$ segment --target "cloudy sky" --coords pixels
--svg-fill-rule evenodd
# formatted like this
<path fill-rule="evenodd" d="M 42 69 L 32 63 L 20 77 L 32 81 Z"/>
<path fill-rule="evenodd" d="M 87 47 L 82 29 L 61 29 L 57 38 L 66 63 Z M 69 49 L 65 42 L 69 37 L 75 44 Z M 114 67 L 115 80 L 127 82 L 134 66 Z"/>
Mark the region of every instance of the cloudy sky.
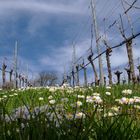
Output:
<path fill-rule="evenodd" d="M 15 42 L 17 39 L 19 48 L 18 53 L 18 68 L 20 73 L 26 73 L 27 65 L 30 73 L 30 79 L 39 72 L 42 71 L 56 71 L 61 75 L 64 71 L 64 66 L 67 72 L 69 70 L 72 59 L 73 43 L 76 48 L 76 57 L 84 56 L 85 60 L 86 60 L 88 53 L 86 50 L 91 46 L 91 28 L 92 20 L 90 4 L 90 0 L 0 0 L 0 61 L 1 66 L 4 58 L 8 66 L 7 70 L 13 67 L 13 59 Z M 119 15 L 122 14 L 124 24 L 125 32 L 128 37 L 132 35 L 132 33 L 126 17 L 123 13 L 124 11 L 121 4 L 121 0 L 97 0 L 96 3 L 97 17 L 99 32 L 100 35 L 103 35 L 105 30 L 108 42 L 112 46 L 119 44 L 123 40 L 116 25 L 109 29 L 108 27 L 116 20 L 119 24 Z M 127 57 L 125 47 L 123 45 L 120 49 L 114 50 L 111 58 L 111 62 L 114 69 L 119 67 L 121 65 L 127 63 Z M 140 23 L 140 9 L 132 8 L 128 13 L 133 26 L 134 34 L 140 31 L 139 27 Z M 139 37 L 133 41 L 134 51 L 134 57 L 137 58 L 140 56 L 140 49 L 139 44 L 140 37 Z M 92 46 L 96 57 L 95 39 L 93 39 L 93 43 Z M 100 43 L 101 51 L 106 49 L 101 40 Z M 104 55 L 103 57 L 103 64 L 106 73 L 106 63 Z M 140 7 L 140 1 L 138 0 L 134 6 Z M 134 0 L 127 0 L 130 5 Z M 129 7 L 125 2 L 125 8 L 127 9 Z M 89 74 L 93 74 L 90 72 L 91 67 L 89 65 Z M 97 61 L 95 63 L 98 69 Z M 93 81 L 93 78 L 89 79 Z"/>

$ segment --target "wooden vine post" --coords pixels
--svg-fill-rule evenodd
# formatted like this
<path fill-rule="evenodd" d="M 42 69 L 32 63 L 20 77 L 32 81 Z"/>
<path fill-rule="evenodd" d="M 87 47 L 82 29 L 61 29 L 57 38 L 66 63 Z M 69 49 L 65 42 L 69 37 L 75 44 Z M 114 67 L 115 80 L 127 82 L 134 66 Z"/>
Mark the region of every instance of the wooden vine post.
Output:
<path fill-rule="evenodd" d="M 19 86 L 21 89 L 22 85 L 22 77 L 20 73 L 19 75 Z"/>
<path fill-rule="evenodd" d="M 4 64 L 6 63 L 3 63 L 2 68 L 2 75 L 3 87 L 5 86 L 6 81 L 6 77 L 5 73 L 6 71 L 7 65 Z"/>
<path fill-rule="evenodd" d="M 11 69 L 11 71 L 9 73 L 9 80 L 11 84 L 12 81 L 13 69 Z"/>
<path fill-rule="evenodd" d="M 86 67 L 84 67 L 84 59 L 83 62 L 80 66 L 81 66 L 81 67 L 84 71 L 84 86 L 87 87 L 87 76 Z"/>
<path fill-rule="evenodd" d="M 71 87 L 71 76 L 67 76 L 67 81 L 70 85 Z"/>
<path fill-rule="evenodd" d="M 76 65 L 76 72 L 77 76 L 76 85 L 79 86 L 80 85 L 79 80 L 79 65 Z"/>
<path fill-rule="evenodd" d="M 16 71 L 16 88 L 18 88 L 18 73 Z"/>
<path fill-rule="evenodd" d="M 123 72 L 117 71 L 114 73 L 117 77 L 117 84 L 120 84 L 120 77 Z"/>
<path fill-rule="evenodd" d="M 74 70 L 72 70 L 72 80 L 73 78 L 72 84 L 74 88 L 75 85 L 75 81 Z"/>
<path fill-rule="evenodd" d="M 132 80 L 132 77 L 130 68 L 125 68 L 126 71 L 128 76 L 128 82 L 129 84 Z"/>
<path fill-rule="evenodd" d="M 137 82 L 135 74 L 134 64 L 133 57 L 132 44 L 132 40 L 128 40 L 128 42 L 126 44 L 127 51 L 129 63 L 130 68 L 130 72 L 131 74 L 133 83 L 136 83 Z"/>
<path fill-rule="evenodd" d="M 108 44 L 106 40 L 104 40 L 104 43 L 107 48 L 106 53 L 106 57 L 107 65 L 108 73 L 109 83 L 111 86 L 113 82 L 112 81 L 112 76 L 111 65 L 110 58 L 112 51 L 112 50 Z"/>
<path fill-rule="evenodd" d="M 92 60 L 93 54 L 92 50 L 91 49 L 91 53 L 88 57 L 88 59 L 92 67 L 95 77 L 95 85 L 99 85 L 98 77 L 97 73 L 96 68 Z"/>
<path fill-rule="evenodd" d="M 24 87 L 24 77 L 22 77 L 22 87 Z"/>
<path fill-rule="evenodd" d="M 140 64 L 137 68 L 139 72 L 139 74 L 137 78 L 137 79 L 140 84 Z"/>
<path fill-rule="evenodd" d="M 125 30 L 124 30 L 122 17 L 120 16 L 121 21 L 121 25 L 118 26 L 119 29 L 122 36 L 125 40 L 126 42 L 126 47 L 128 58 L 128 59 L 130 70 L 131 74 L 130 72 L 132 79 L 133 83 L 136 83 L 137 81 L 135 74 L 135 70 L 134 65 L 133 55 L 132 42 L 133 38 L 129 39 L 128 40 L 125 34 Z"/>

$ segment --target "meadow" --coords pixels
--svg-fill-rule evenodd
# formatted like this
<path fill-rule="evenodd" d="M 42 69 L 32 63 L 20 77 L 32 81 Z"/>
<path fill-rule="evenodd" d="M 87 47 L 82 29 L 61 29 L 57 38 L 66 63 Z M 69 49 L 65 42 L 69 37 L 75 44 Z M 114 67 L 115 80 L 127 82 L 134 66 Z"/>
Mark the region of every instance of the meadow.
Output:
<path fill-rule="evenodd" d="M 109 140 L 107 139 L 119 140 L 140 139 L 140 85 L 115 85 L 111 87 L 86 87 L 88 88 L 77 87 L 73 88 L 69 87 L 61 87 L 31 88 L 5 91 L 1 90 L 0 93 L 0 140 L 66 140 L 94 140 L 98 139 Z"/>

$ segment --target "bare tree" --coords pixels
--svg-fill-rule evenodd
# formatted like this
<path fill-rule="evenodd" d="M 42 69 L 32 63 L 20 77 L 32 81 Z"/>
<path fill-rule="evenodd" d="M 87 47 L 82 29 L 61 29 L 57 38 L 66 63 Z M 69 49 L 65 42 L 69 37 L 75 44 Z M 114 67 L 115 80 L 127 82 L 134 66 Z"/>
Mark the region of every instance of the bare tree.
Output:
<path fill-rule="evenodd" d="M 39 77 L 37 79 L 35 83 L 40 86 L 52 86 L 56 84 L 58 79 L 57 75 L 55 74 L 57 73 L 51 72 L 43 71 L 39 73 Z"/>

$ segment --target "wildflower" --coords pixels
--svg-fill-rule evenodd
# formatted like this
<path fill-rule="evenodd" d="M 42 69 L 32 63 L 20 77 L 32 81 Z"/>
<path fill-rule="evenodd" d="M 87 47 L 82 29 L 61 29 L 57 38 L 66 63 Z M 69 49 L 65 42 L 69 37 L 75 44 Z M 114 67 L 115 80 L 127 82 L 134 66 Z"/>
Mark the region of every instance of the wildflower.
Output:
<path fill-rule="evenodd" d="M 43 97 L 39 97 L 39 101 L 43 101 L 45 99 Z"/>
<path fill-rule="evenodd" d="M 112 111 L 119 112 L 120 108 L 121 107 L 115 106 L 111 108 Z"/>
<path fill-rule="evenodd" d="M 85 102 L 89 103 L 93 103 L 94 102 L 92 98 L 89 98 L 85 100 L 87 101 Z"/>
<path fill-rule="evenodd" d="M 12 95 L 9 95 L 9 97 L 13 97 L 15 95 L 10 94 Z"/>
<path fill-rule="evenodd" d="M 140 97 L 136 96 L 134 96 L 135 103 L 140 103 Z"/>
<path fill-rule="evenodd" d="M 73 115 L 69 113 L 69 114 L 66 115 L 66 118 L 69 120 L 73 119 Z"/>
<path fill-rule="evenodd" d="M 128 98 L 124 97 L 120 99 L 119 102 L 121 104 L 128 104 L 129 100 Z"/>
<path fill-rule="evenodd" d="M 62 88 L 66 88 L 69 87 L 69 84 L 65 83 L 62 85 Z"/>
<path fill-rule="evenodd" d="M 4 94 L 3 98 L 7 98 L 6 94 L 5 96 Z"/>
<path fill-rule="evenodd" d="M 56 101 L 54 100 L 50 100 L 49 103 L 53 105 L 53 103 L 54 105 Z"/>
<path fill-rule="evenodd" d="M 51 92 L 55 92 L 56 89 L 53 87 L 52 87 L 48 90 Z"/>
<path fill-rule="evenodd" d="M 61 101 L 64 102 L 68 102 L 70 100 L 67 98 L 62 98 Z"/>
<path fill-rule="evenodd" d="M 122 93 L 122 94 L 127 95 L 131 95 L 132 94 L 132 90 L 128 89 L 127 90 L 123 90 Z"/>
<path fill-rule="evenodd" d="M 78 107 L 82 106 L 82 102 L 81 101 L 77 101 L 77 105 Z"/>
<path fill-rule="evenodd" d="M 84 118 L 85 118 L 85 114 L 81 112 L 77 113 L 76 112 L 75 118 L 79 119 Z"/>
<path fill-rule="evenodd" d="M 115 99 L 116 102 L 119 102 L 121 100 L 119 99 Z"/>
<path fill-rule="evenodd" d="M 89 100 L 87 99 L 92 99 L 92 96 L 87 96 L 86 99 Z"/>
<path fill-rule="evenodd" d="M 53 96 L 49 96 L 48 98 L 49 100 L 53 99 Z"/>
<path fill-rule="evenodd" d="M 117 115 L 117 113 L 107 112 L 109 113 L 105 113 L 104 116 L 105 117 L 112 117 L 116 115 Z"/>
<path fill-rule="evenodd" d="M 110 117 L 115 115 L 111 112 L 108 112 L 108 116 Z"/>
<path fill-rule="evenodd" d="M 16 131 L 18 134 L 20 132 L 19 128 L 17 128 Z"/>
<path fill-rule="evenodd" d="M 93 96 L 93 99 L 96 104 L 98 104 L 102 103 L 102 100 L 100 96 Z"/>
<path fill-rule="evenodd" d="M 15 93 L 12 95 L 16 96 L 19 94 Z"/>
<path fill-rule="evenodd" d="M 109 92 L 104 93 L 109 96 L 112 94 Z"/>
<path fill-rule="evenodd" d="M 136 109 L 139 109 L 140 111 L 140 106 L 138 105 L 134 105 L 135 110 Z"/>
<path fill-rule="evenodd" d="M 132 98 L 129 99 L 129 104 L 134 104 L 135 100 Z"/>
<path fill-rule="evenodd" d="M 83 95 L 78 95 L 78 98 L 84 99 L 86 97 Z"/>
<path fill-rule="evenodd" d="M 77 89 L 80 89 L 80 86 L 76 86 L 73 88 Z"/>
<path fill-rule="evenodd" d="M 94 93 L 91 95 L 96 96 L 100 96 L 100 93 Z"/>
<path fill-rule="evenodd" d="M 111 87 L 110 86 L 106 86 L 106 89 L 111 89 Z"/>
<path fill-rule="evenodd" d="M 10 137 L 11 134 L 10 129 L 9 131 L 8 129 L 7 133 Z"/>

